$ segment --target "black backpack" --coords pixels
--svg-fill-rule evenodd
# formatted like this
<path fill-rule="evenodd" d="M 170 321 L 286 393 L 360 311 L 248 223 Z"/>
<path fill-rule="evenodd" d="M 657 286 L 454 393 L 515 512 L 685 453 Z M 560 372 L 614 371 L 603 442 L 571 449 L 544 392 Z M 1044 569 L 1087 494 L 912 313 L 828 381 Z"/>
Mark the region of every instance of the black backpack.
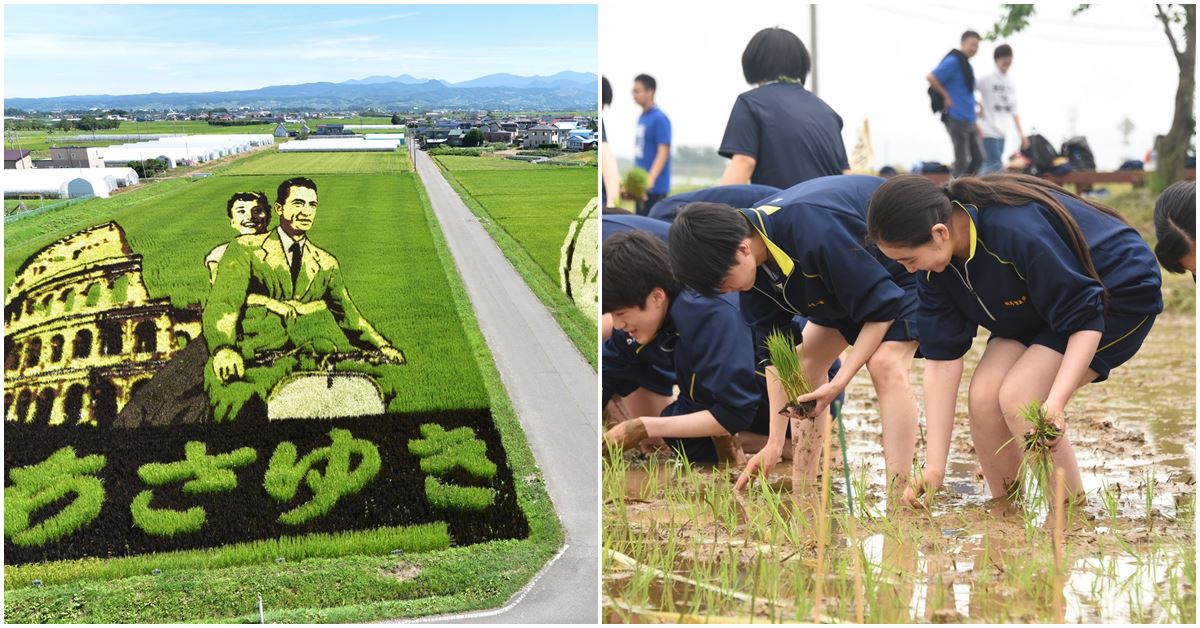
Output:
<path fill-rule="evenodd" d="M 1077 136 L 1069 139 L 1063 143 L 1061 150 L 1061 154 L 1069 159 L 1073 171 L 1095 171 L 1095 163 L 1094 156 L 1085 137 Z"/>
<path fill-rule="evenodd" d="M 1028 172 L 1035 175 L 1053 170 L 1053 160 L 1060 156 L 1055 150 L 1050 142 L 1043 136 L 1039 134 L 1035 134 L 1028 137 L 1030 144 L 1029 148 L 1022 153 L 1029 161 Z"/>
<path fill-rule="evenodd" d="M 972 66 L 970 64 L 969 60 L 960 50 L 954 49 L 949 52 L 943 60 L 947 57 L 952 56 L 956 57 L 963 75 L 966 86 L 969 92 L 974 93 L 975 80 Z M 943 121 L 945 121 L 946 116 L 944 99 L 940 93 L 931 86 L 926 90 L 930 98 L 931 109 L 933 113 L 937 113 L 941 112 Z"/>

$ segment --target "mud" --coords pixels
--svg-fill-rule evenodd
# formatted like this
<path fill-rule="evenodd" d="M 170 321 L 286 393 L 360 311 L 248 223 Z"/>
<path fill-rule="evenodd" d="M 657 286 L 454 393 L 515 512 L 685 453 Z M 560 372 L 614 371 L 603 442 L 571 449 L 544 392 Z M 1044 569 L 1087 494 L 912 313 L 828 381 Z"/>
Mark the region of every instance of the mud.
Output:
<path fill-rule="evenodd" d="M 1088 503 L 1074 513 L 1064 534 L 1064 569 L 1053 566 L 1053 544 L 1044 515 L 1029 519 L 991 497 L 976 462 L 965 417 L 967 382 L 986 341 L 978 337 L 968 358 L 945 483 L 931 510 L 915 512 L 887 502 L 878 411 L 865 369 L 850 384 L 843 414 L 852 484 L 865 495 L 855 495 L 855 534 L 850 538 L 841 469 L 831 470 L 834 509 L 833 560 L 842 566 L 828 570 L 822 614 L 832 619 L 855 620 L 851 573 L 867 580 L 867 621 L 922 622 L 1068 621 L 1083 622 L 1195 621 L 1194 562 L 1194 557 L 1195 319 L 1177 315 L 1160 317 L 1138 356 L 1113 372 L 1109 381 L 1080 390 L 1069 405 L 1069 429 L 1088 492 Z M 791 602 L 811 594 L 810 570 L 816 555 L 813 511 L 785 504 L 770 516 L 757 496 L 723 498 L 737 472 L 725 467 L 691 467 L 691 478 L 683 466 L 662 454 L 636 454 L 626 459 L 623 502 L 604 504 L 605 548 L 615 547 L 664 571 L 768 598 L 769 604 L 754 607 L 676 582 L 665 584 L 638 572 L 605 570 L 606 620 L 658 622 L 700 617 L 721 620 L 809 620 L 811 615 Z M 773 491 L 786 497 L 790 487 L 790 463 L 775 467 L 767 480 Z M 911 375 L 919 400 L 922 362 L 916 361 Z M 855 566 L 849 547 L 859 547 L 862 569 Z"/>

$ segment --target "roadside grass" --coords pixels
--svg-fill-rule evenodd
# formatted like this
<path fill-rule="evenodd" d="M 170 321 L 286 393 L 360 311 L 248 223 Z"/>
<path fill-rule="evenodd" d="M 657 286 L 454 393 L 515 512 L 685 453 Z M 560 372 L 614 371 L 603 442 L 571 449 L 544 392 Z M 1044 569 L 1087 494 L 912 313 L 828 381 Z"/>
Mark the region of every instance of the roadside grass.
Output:
<path fill-rule="evenodd" d="M 506 257 L 545 306 L 593 369 L 597 368 L 597 335 L 595 323 L 566 297 L 559 285 L 558 270 L 562 244 L 570 223 L 595 195 L 596 170 L 589 167 L 543 167 L 504 159 L 442 156 L 434 159 L 445 174 L 448 182 L 482 223 Z"/>

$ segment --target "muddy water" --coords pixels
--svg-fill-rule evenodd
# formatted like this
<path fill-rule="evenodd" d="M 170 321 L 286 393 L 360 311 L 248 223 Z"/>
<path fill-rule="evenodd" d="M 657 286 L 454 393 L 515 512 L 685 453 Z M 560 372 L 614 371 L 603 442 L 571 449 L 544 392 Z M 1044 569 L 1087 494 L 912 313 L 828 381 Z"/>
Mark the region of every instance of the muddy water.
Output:
<path fill-rule="evenodd" d="M 860 520 L 858 538 L 866 564 L 880 578 L 871 601 L 871 621 L 1050 621 L 1047 610 L 1051 596 L 1061 600 L 1063 619 L 1070 622 L 1181 621 L 1169 598 L 1180 595 L 1193 597 L 1181 619 L 1195 621 L 1194 591 L 1182 584 L 1181 556 L 1194 554 L 1194 532 L 1189 516 L 1194 505 L 1195 391 L 1195 320 L 1177 315 L 1159 319 L 1138 356 L 1114 372 L 1109 381 L 1078 391 L 1069 408 L 1071 433 L 1089 493 L 1085 514 L 1066 534 L 1069 569 L 1050 585 L 1042 571 L 1019 575 L 1030 552 L 1051 552 L 1039 519 L 1032 531 L 1019 515 L 997 506 L 978 472 L 964 413 L 970 370 L 984 348 L 984 338 L 978 338 L 967 360 L 945 486 L 932 513 L 901 514 L 886 504 L 878 413 L 868 375 L 860 373 L 850 385 L 844 416 L 851 475 L 866 478 L 870 516 Z M 697 544 L 716 561 L 735 561 L 735 575 L 725 580 L 748 588 L 758 586 L 753 577 L 759 561 L 812 563 L 815 542 L 790 543 L 750 538 L 745 525 L 728 533 L 748 537 L 731 543 L 718 518 L 663 501 L 663 492 L 679 486 L 683 472 L 668 457 L 656 456 L 651 465 L 637 457 L 623 477 L 626 499 L 618 527 L 611 503 L 605 509 L 605 537 L 636 538 L 643 534 Z M 788 613 L 714 601 L 712 595 L 679 582 L 646 584 L 646 577 L 626 570 L 605 572 L 608 621 L 768 620 L 792 617 Z M 717 491 L 729 489 L 730 469 L 695 469 L 704 478 L 690 495 L 703 504 Z M 682 552 L 660 570 L 691 578 L 704 559 Z M 854 620 L 848 601 L 825 601 L 834 619 Z M 776 491 L 789 487 L 790 468 L 781 464 L 769 477 Z M 1118 512 L 1111 516 L 1099 493 L 1106 486 Z M 920 399 L 921 362 L 913 367 L 913 382 Z M 835 495 L 843 499 L 841 472 L 833 475 Z M 783 586 L 782 597 L 810 594 Z M 1146 485 L 1151 479 L 1154 487 L 1148 514 Z M 843 530 L 834 536 L 836 543 L 849 544 Z M 631 596 L 639 600 L 637 609 L 623 606 Z M 1040 582 L 1023 590 L 1012 582 Z M 790 525 L 803 518 L 780 515 Z M 634 555 L 652 565 L 654 556 Z"/>

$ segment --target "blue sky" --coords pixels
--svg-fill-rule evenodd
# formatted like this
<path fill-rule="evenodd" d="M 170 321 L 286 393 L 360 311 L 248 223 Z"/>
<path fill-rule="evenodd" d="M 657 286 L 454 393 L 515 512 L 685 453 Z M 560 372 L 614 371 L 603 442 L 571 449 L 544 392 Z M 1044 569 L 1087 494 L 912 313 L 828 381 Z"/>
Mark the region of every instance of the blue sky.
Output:
<path fill-rule="evenodd" d="M 597 72 L 596 8 L 586 5 L 11 5 L 4 7 L 5 97 L 16 97 L 251 89 L 271 85 L 355 79 L 375 75 L 410 75 L 456 82 L 501 71 L 521 75 L 548 75 L 563 71 Z"/>

